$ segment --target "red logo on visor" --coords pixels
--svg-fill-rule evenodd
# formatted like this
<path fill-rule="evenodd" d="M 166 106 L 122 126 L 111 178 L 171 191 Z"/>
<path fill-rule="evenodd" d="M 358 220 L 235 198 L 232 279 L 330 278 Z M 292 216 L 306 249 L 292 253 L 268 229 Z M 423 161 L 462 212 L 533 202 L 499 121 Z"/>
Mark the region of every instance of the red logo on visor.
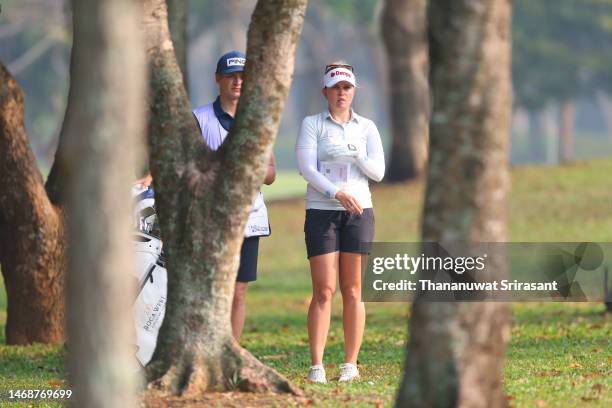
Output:
<path fill-rule="evenodd" d="M 331 76 L 332 78 L 337 75 L 344 76 L 350 78 L 352 78 L 352 74 L 348 73 L 349 72 L 339 71 L 335 71 L 331 73 Z"/>

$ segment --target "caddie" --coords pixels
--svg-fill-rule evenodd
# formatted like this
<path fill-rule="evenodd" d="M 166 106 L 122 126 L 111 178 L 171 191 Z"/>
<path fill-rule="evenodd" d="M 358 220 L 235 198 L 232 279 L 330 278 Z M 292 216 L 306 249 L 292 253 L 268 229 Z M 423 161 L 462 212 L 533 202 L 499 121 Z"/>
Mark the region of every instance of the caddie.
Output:
<path fill-rule="evenodd" d="M 243 82 L 243 72 L 247 57 L 239 51 L 230 51 L 220 57 L 217 63 L 215 74 L 215 79 L 219 89 L 219 95 L 213 102 L 199 107 L 193 111 L 201 130 L 202 135 L 208 146 L 213 150 L 217 150 L 226 138 L 234 120 Z M 245 318 L 245 300 L 248 283 L 257 280 L 257 268 L 259 241 L 259 237 L 271 235 L 267 212 L 262 193 L 258 192 L 253 204 L 253 208 L 246 225 L 245 236 L 241 249 L 240 264 L 235 287 L 231 317 L 232 331 L 235 339 L 239 341 L 243 329 Z M 276 174 L 276 166 L 273 154 L 269 162 L 264 184 L 269 185 L 274 182 Z"/>

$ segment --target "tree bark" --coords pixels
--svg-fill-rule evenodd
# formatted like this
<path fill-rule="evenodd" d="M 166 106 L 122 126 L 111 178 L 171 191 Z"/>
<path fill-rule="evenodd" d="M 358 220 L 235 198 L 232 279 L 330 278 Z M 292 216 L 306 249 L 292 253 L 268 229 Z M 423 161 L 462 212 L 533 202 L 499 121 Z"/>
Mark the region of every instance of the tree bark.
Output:
<path fill-rule="evenodd" d="M 187 61 L 188 39 L 187 33 L 189 9 L 189 4 L 188 0 L 170 0 L 167 2 L 168 8 L 168 19 L 169 27 L 178 65 L 179 65 L 183 78 L 185 89 L 189 91 L 188 80 Z"/>
<path fill-rule="evenodd" d="M 416 178 L 423 172 L 427 159 L 427 144 L 428 140 L 430 101 L 428 81 L 428 50 L 426 34 L 426 0 L 386 0 L 382 18 L 382 33 L 387 53 L 391 114 L 391 155 L 386 177 L 388 181 L 402 181 Z"/>
<path fill-rule="evenodd" d="M 559 124 L 559 162 L 562 164 L 566 163 L 572 160 L 573 156 L 573 136 L 575 115 L 575 111 L 573 101 L 568 100 L 563 103 L 560 111 Z"/>
<path fill-rule="evenodd" d="M 62 211 L 53 205 L 47 197 L 40 172 L 37 167 L 33 153 L 27 139 L 23 116 L 24 102 L 23 92 L 15 80 L 4 66 L 0 63 L 0 262 L 8 299 L 6 333 L 6 344 L 59 343 L 64 342 L 64 306 L 63 302 L 65 258 L 64 229 Z"/>
<path fill-rule="evenodd" d="M 168 263 L 168 300 L 166 314 L 153 359 L 147 369 L 147 378 L 164 393 L 192 395 L 208 390 L 240 389 L 254 391 L 301 392 L 275 371 L 263 365 L 234 341 L 229 324 L 231 305 L 245 223 L 256 192 L 263 182 L 268 161 L 292 78 L 297 40 L 302 26 L 306 4 L 306 0 L 280 0 L 259 2 L 254 11 L 249 31 L 245 79 L 235 121 L 225 143 L 214 153 L 207 148 L 194 121 L 176 63 L 165 19 L 165 3 L 160 0 L 145 0 L 144 13 L 151 81 L 149 134 L 152 170 L 156 192 L 156 201 Z"/>
<path fill-rule="evenodd" d="M 71 80 L 68 104 L 69 115 L 63 125 L 62 136 L 65 150 L 60 165 L 67 175 L 66 186 L 70 256 L 67 278 L 67 294 L 68 368 L 70 384 L 74 392 L 71 402 L 76 407 L 135 407 L 136 364 L 133 345 L 135 341 L 131 311 L 135 290 L 133 286 L 134 266 L 130 214 L 131 201 L 130 188 L 138 162 L 136 152 L 138 143 L 142 144 L 146 77 L 139 9 L 134 1 L 118 0 L 84 0 L 73 3 L 74 37 L 71 61 Z"/>
<path fill-rule="evenodd" d="M 506 196 L 509 185 L 508 152 L 511 102 L 510 85 L 510 37 L 511 3 L 507 1 L 463 0 L 433 0 L 430 13 L 431 81 L 435 103 L 431 123 L 430 155 L 423 218 L 422 241 L 444 244 L 462 242 L 502 242 L 506 240 Z M 498 302 L 428 303 L 416 301 L 413 307 L 404 377 L 398 395 L 397 406 L 466 407 L 498 407 L 507 405 L 502 388 L 502 373 L 504 353 L 509 331 L 507 305 Z M 503 268 L 503 258 L 488 260 L 494 267 Z"/>

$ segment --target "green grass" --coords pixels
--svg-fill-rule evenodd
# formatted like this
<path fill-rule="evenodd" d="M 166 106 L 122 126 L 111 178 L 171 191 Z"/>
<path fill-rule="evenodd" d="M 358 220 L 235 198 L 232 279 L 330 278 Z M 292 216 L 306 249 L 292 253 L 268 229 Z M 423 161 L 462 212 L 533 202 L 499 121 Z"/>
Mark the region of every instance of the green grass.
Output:
<path fill-rule="evenodd" d="M 36 344 L 28 347 L 23 347 L 0 345 L 0 396 L 6 398 L 6 390 L 33 389 L 48 389 L 69 388 L 65 383 L 65 376 L 63 358 L 63 347 Z M 52 407 L 61 406 L 60 402 L 55 402 L 44 405 Z M 9 406 L 20 406 L 17 404 L 3 405 L 3 399 L 0 398 L 0 407 Z"/>
<path fill-rule="evenodd" d="M 547 406 L 610 406 L 612 399 L 610 391 L 612 380 L 611 326 L 601 314 L 602 307 L 589 304 L 574 304 L 549 303 L 514 305 L 514 314 L 517 324 L 513 327 L 510 345 L 508 349 L 505 376 L 506 393 L 512 397 L 512 402 L 518 406 L 532 406 L 543 400 Z"/>
<path fill-rule="evenodd" d="M 407 332 L 408 304 L 367 304 L 367 325 L 360 359 L 362 380 L 349 385 L 312 385 L 305 382 L 309 359 L 306 325 L 306 314 L 311 288 L 303 238 L 304 207 L 302 199 L 274 201 L 268 204 L 273 234 L 261 242 L 259 280 L 250 286 L 248 298 L 248 315 L 242 344 L 262 360 L 277 369 L 305 390 L 316 406 L 374 406 L 378 401 L 387 406 L 392 403 L 401 374 Z M 513 305 L 514 319 L 504 375 L 505 389 L 511 405 L 521 407 L 526 406 L 569 407 L 579 406 L 598 407 L 612 406 L 612 353 L 611 349 L 612 325 L 601 316 L 603 305 L 590 303 L 526 303 Z M 610 183 L 612 160 L 596 160 L 563 167 L 523 167 L 514 169 L 509 208 L 509 228 L 511 241 L 589 241 L 612 242 L 612 190 Z M 418 239 L 419 219 L 423 190 L 421 183 L 376 186 L 373 190 L 376 211 L 377 241 L 414 241 Z M 0 347 L 0 384 L 44 384 L 65 378 L 61 362 L 62 350 L 56 347 Z M 340 297 L 336 296 L 325 362 L 329 364 L 328 377 L 338 377 L 337 365 L 342 362 L 343 350 Z M 278 181 L 281 193 L 266 191 L 267 198 L 283 198 L 282 190 L 290 187 L 299 175 L 280 173 Z M 0 310 L 7 303 L 0 290 Z M 5 314 L 0 311 L 0 326 L 4 324 Z M 293 190 L 303 194 L 303 184 Z M 280 401 L 277 406 L 287 405 L 288 401 Z"/>
<path fill-rule="evenodd" d="M 612 242 L 612 215 L 610 211 L 612 203 L 612 189 L 610 185 L 610 176 L 612 172 L 612 160 L 593 160 L 558 167 L 532 166 L 521 167 L 514 170 L 510 197 L 509 216 L 510 237 L 511 241 L 528 241 L 553 242 L 587 240 L 594 242 Z"/>

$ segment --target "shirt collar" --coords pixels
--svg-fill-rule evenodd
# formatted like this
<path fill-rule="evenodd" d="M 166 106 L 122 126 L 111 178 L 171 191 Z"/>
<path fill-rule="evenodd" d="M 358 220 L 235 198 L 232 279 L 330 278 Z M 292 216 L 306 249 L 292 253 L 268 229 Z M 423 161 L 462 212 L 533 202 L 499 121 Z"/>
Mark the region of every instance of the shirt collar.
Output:
<path fill-rule="evenodd" d="M 221 105 L 220 100 L 220 96 L 217 96 L 217 97 L 213 103 L 213 107 L 215 115 L 218 117 L 225 115 L 227 115 L 231 117 L 228 113 L 224 111 Z"/>
<path fill-rule="evenodd" d="M 213 108 L 215 115 L 219 121 L 222 127 L 228 132 L 234 119 L 230 114 L 224 111 L 221 105 L 220 100 L 220 96 L 218 96 L 213 103 Z"/>
<path fill-rule="evenodd" d="M 349 121 L 349 122 L 353 122 L 353 121 L 359 124 L 360 118 L 360 116 L 356 114 L 354 110 L 351 107 L 351 118 Z M 335 122 L 335 121 L 331 115 L 330 111 L 328 110 L 327 109 L 324 113 L 324 118 L 328 118 L 333 121 Z"/>

